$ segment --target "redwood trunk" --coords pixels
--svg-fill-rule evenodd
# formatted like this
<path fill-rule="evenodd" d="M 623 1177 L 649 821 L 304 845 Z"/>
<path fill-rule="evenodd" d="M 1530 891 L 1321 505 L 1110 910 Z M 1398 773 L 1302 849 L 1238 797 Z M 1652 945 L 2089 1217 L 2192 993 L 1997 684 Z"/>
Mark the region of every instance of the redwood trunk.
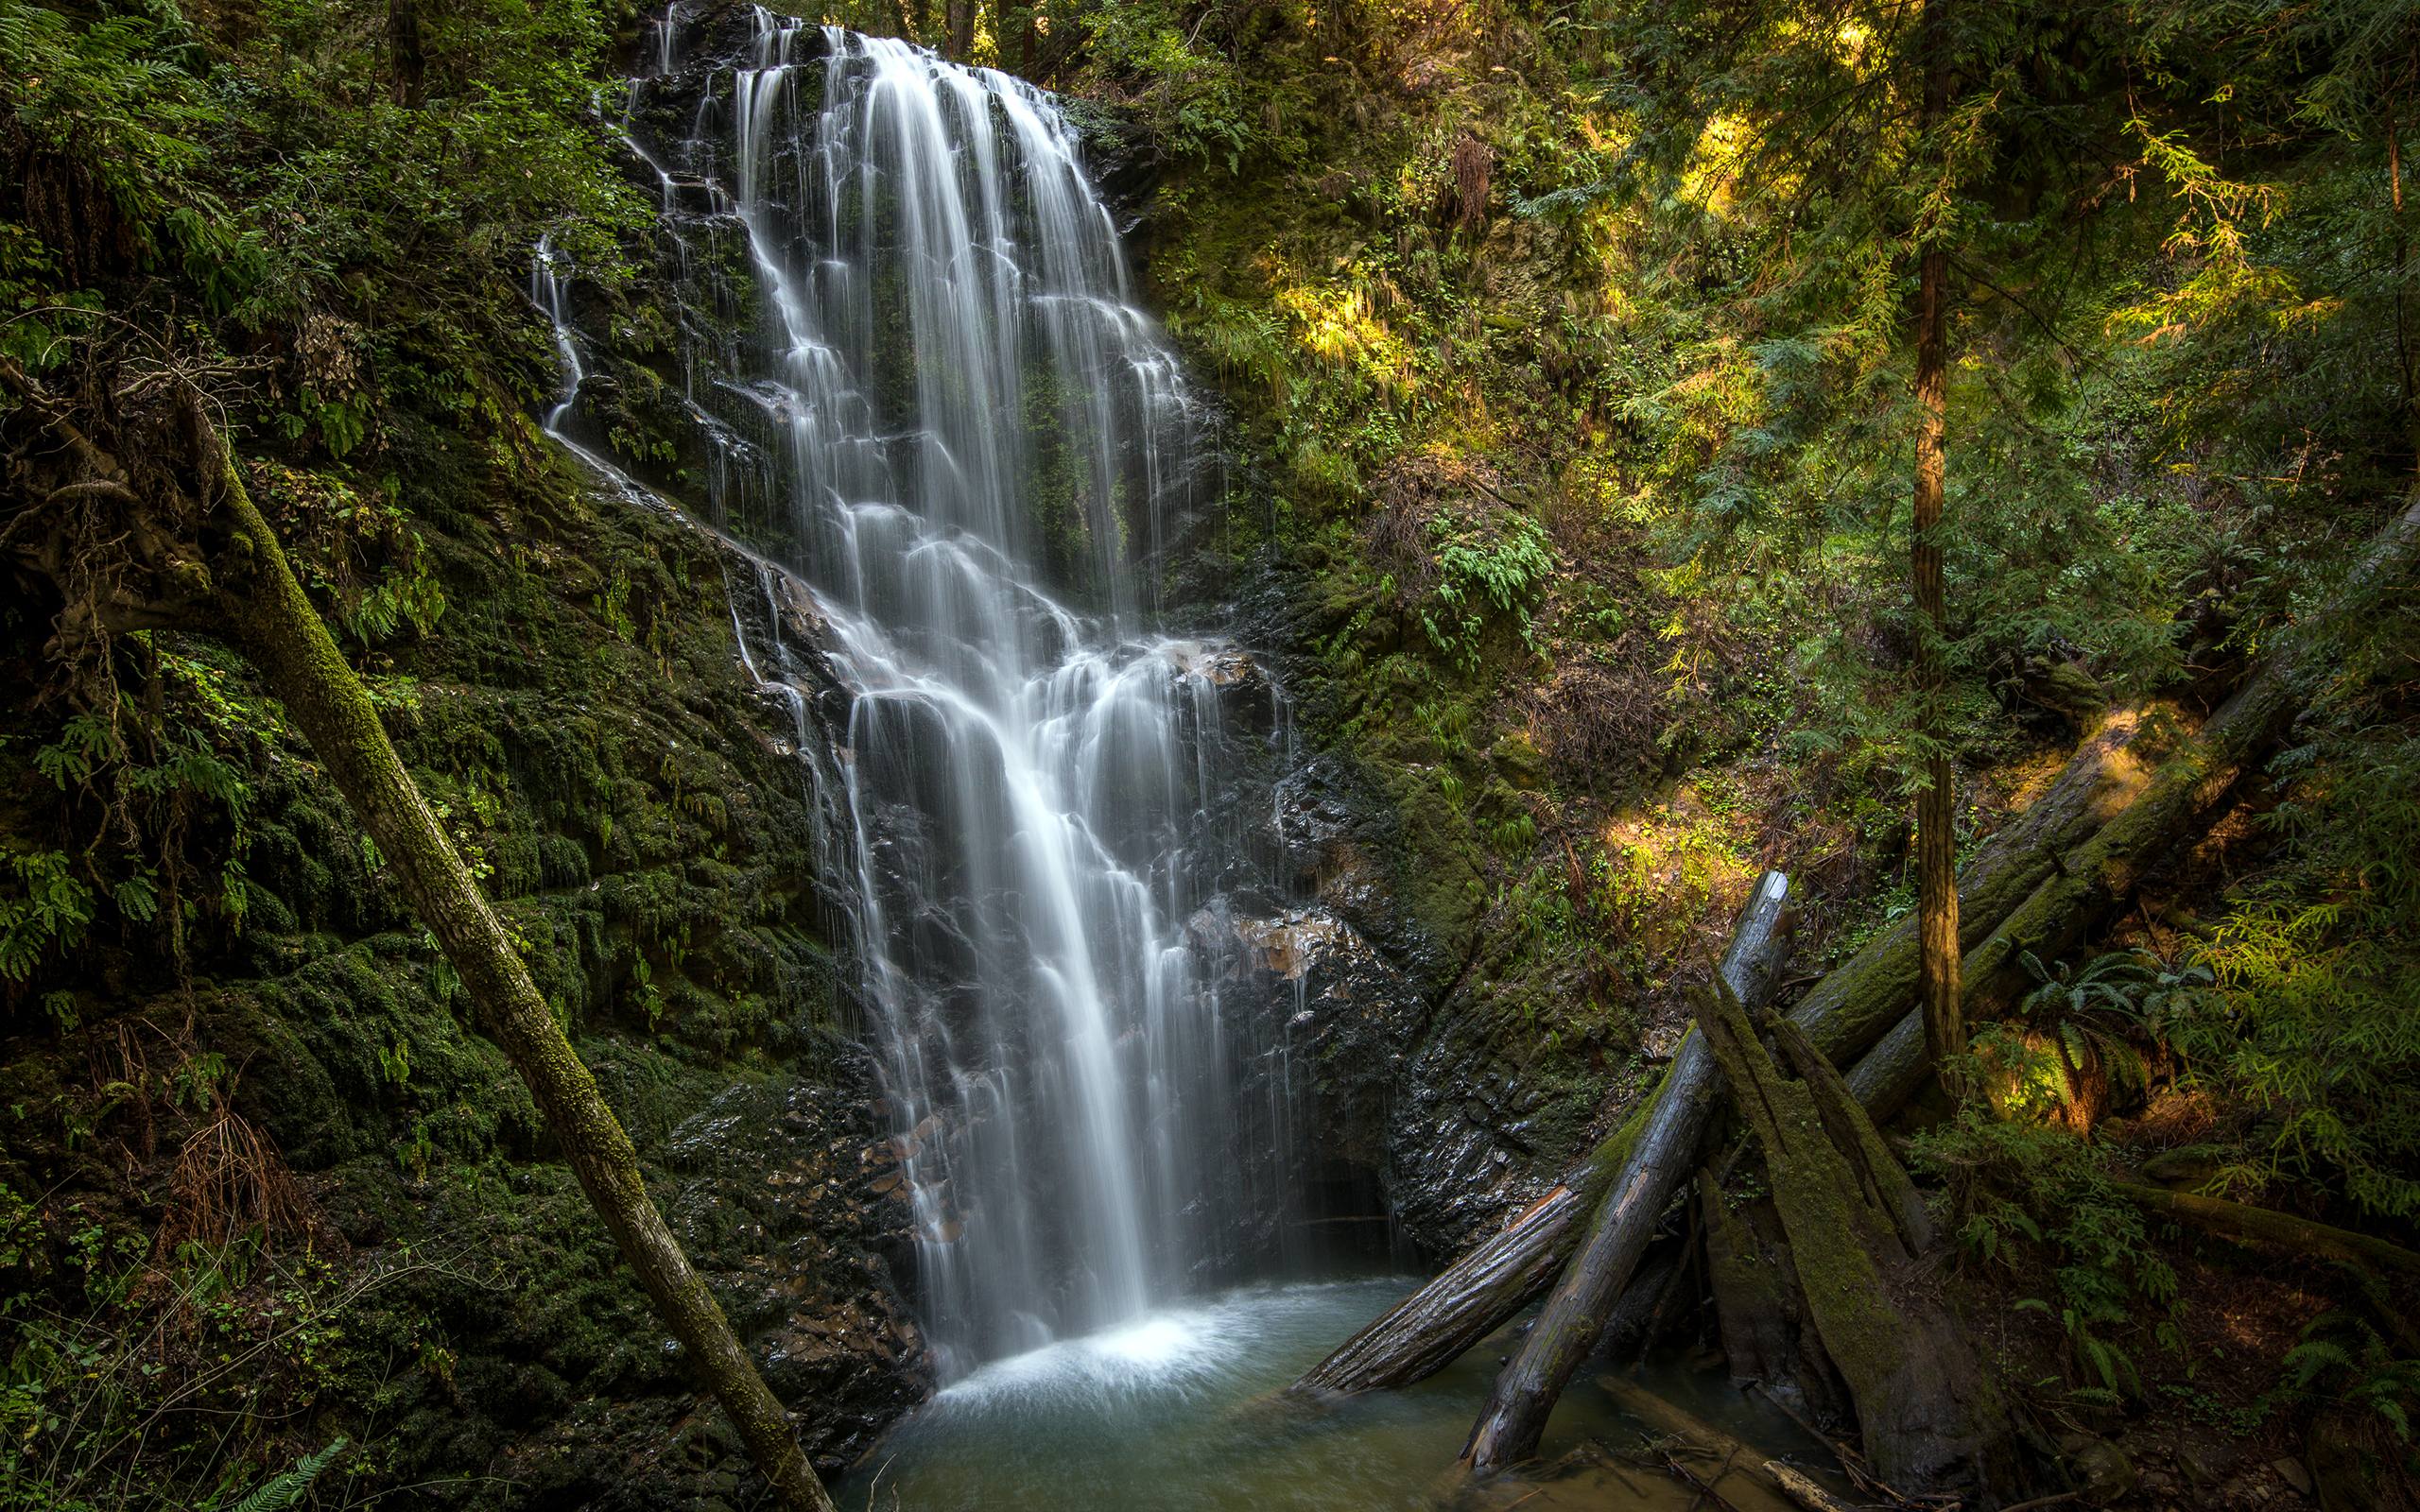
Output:
<path fill-rule="evenodd" d="M 1922 250 L 1914 337 L 1917 429 L 1912 507 L 1911 576 L 1918 614 L 1915 665 L 1927 773 L 1916 805 L 1920 938 L 1919 997 L 1928 1053 L 1945 1079 L 1965 1051 L 1967 1039 L 1960 991 L 1959 900 L 1955 875 L 1955 784 L 1948 753 L 1947 679 L 1943 658 L 1947 632 L 1942 528 L 1945 490 L 1945 249 L 1934 238 Z M 1937 129 L 1947 110 L 1947 77 L 1941 41 L 1940 0 L 1926 7 L 1923 126 Z"/>

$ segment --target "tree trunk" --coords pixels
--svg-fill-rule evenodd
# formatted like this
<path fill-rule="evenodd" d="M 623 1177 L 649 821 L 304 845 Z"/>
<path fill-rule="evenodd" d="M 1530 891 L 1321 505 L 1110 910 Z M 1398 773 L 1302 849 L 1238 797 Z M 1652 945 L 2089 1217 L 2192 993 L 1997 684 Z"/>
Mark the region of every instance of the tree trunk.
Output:
<path fill-rule="evenodd" d="M 1770 1199 L 1757 1199 L 1733 1209 L 1711 1168 L 1700 1171 L 1697 1186 L 1706 1264 L 1706 1279 L 1726 1366 L 1735 1385 L 1760 1383 L 1771 1398 L 1804 1417 L 1837 1420 L 1845 1417 L 1846 1403 L 1836 1373 L 1808 1317 L 1803 1288 Z"/>
<path fill-rule="evenodd" d="M 1786 1075 L 1761 1043 L 1746 1010 L 1720 981 L 1700 1005 L 1699 1027 L 1766 1160 L 1772 1189 L 1817 1333 L 1851 1392 L 1867 1458 L 1882 1480 L 1905 1493 L 1956 1492 L 1993 1506 L 2019 1495 L 2023 1463 L 2006 1402 L 1944 1300 L 1929 1255 L 1934 1236 L 1912 1183 L 1828 1059 L 1786 1020 L 1774 1026 L 1774 1037 L 1796 1077 Z"/>
<path fill-rule="evenodd" d="M 1947 683 L 1944 654 L 1948 630 L 1944 584 L 1943 521 L 1945 489 L 1945 310 L 1946 251 L 1935 230 L 1922 247 L 1914 335 L 1917 427 L 1912 499 L 1911 573 L 1917 614 L 1915 664 L 1919 705 L 1919 734 L 1927 748 L 1925 784 L 1917 796 L 1916 817 L 1920 940 L 1919 998 L 1932 1064 L 1948 1079 L 1967 1045 L 1960 995 L 1959 897 L 1955 877 L 1955 782 L 1948 754 Z M 1946 0 L 1928 0 L 1919 34 L 1925 72 L 1923 109 L 1918 129 L 1938 129 L 1947 112 L 1948 79 L 1940 11 Z"/>
<path fill-rule="evenodd" d="M 1462 1456 L 1478 1470 L 1495 1470 L 1531 1454 L 1564 1386 L 1596 1343 L 1616 1297 L 1629 1280 L 1678 1187 L 1669 1173 L 1694 1168 L 1711 1113 L 1715 1088 L 1712 1063 L 1699 1036 L 1691 1035 L 1676 1055 L 1617 1177 L 1593 1216 L 1590 1233 L 1512 1361 L 1506 1365 Z M 1761 876 L 1718 972 L 1726 991 L 1761 1004 L 1772 997 L 1789 944 L 1788 879 L 1776 871 Z"/>
<path fill-rule="evenodd" d="M 695 1272 L 644 1187 L 633 1146 L 532 980 L 512 940 L 427 807 L 387 737 L 374 706 L 295 579 L 274 534 L 251 501 L 232 459 L 195 404 L 189 420 L 205 496 L 230 531 L 216 561 L 216 607 L 224 626 L 305 736 L 465 986 L 483 1023 L 528 1087 L 585 1192 L 654 1305 L 731 1418 L 756 1466 L 788 1512 L 832 1512 L 832 1505 L 800 1448 L 786 1416 L 702 1280 Z"/>
<path fill-rule="evenodd" d="M 2145 875 L 2185 837 L 2204 833 L 2262 756 L 2283 737 L 2321 675 L 2328 649 L 2323 627 L 2361 608 L 2369 584 L 2395 582 L 2420 561 L 2420 502 L 2413 502 L 2384 526 L 2334 598 L 2309 620 L 2284 634 L 2245 683 L 2190 736 L 2176 741 L 2154 766 L 2135 768 L 2129 799 L 2081 843 L 2055 853 L 2028 894 L 1981 939 L 1969 947 L 1963 964 L 1963 1013 L 1970 1021 L 2010 1010 L 2027 988 L 2022 955 L 2050 960 L 2072 952 L 2123 906 Z M 1864 1105 L 1885 1118 L 1923 1084 L 1927 1049 L 1921 1028 L 1906 1022 L 1892 1029 L 1850 1074 L 1850 1086 Z M 1835 1044 L 1824 1044 L 1836 1061 L 1843 1058 Z"/>
<path fill-rule="evenodd" d="M 1580 1220 L 1592 1211 L 1619 1167 L 1641 1121 L 1636 1117 L 1561 1182 L 1415 1293 L 1363 1328 L 1294 1383 L 1289 1391 L 1343 1395 L 1411 1384 L 1446 1366 L 1535 1299 L 1561 1270 L 1578 1243 Z"/>
<path fill-rule="evenodd" d="M 425 64 L 423 26 L 417 0 L 389 0 L 387 26 L 389 68 L 389 95 L 393 102 L 406 109 L 418 110 L 423 103 Z"/>

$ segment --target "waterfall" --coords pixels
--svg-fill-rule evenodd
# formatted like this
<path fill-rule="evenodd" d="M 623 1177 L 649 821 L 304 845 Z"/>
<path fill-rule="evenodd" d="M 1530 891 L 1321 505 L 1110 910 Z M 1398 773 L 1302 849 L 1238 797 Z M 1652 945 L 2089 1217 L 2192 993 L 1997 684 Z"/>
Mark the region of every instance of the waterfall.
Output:
<path fill-rule="evenodd" d="M 631 85 L 632 148 L 660 180 L 684 303 L 682 402 L 704 444 L 710 524 L 760 558 L 760 593 L 796 594 L 819 629 L 812 648 L 764 637 L 742 652 L 760 679 L 817 655 L 844 690 L 834 733 L 836 850 L 895 1135 L 874 1152 L 876 1191 L 904 1187 L 915 1213 L 917 1289 L 942 1375 L 1131 1318 L 1183 1293 L 1283 1177 L 1239 1095 L 1254 1035 L 1232 1035 L 1196 935 L 1245 862 L 1239 824 L 1216 816 L 1250 735 L 1227 729 L 1224 699 L 1241 662 L 1217 642 L 1160 634 L 1153 578 L 1177 525 L 1210 493 L 1197 417 L 1174 355 L 1137 301 L 1115 221 L 1087 177 L 1077 135 L 1050 97 L 1005 74 L 948 64 L 905 43 L 805 26 L 757 9 L 745 42 L 717 61 L 684 134 L 652 139 L 637 122 L 654 78 Z M 532 295 L 555 322 L 567 387 L 546 423 L 594 463 L 611 468 L 570 435 L 586 373 L 554 248 L 541 244 Z M 681 71 L 678 9 L 660 23 L 651 51 L 657 80 Z"/>

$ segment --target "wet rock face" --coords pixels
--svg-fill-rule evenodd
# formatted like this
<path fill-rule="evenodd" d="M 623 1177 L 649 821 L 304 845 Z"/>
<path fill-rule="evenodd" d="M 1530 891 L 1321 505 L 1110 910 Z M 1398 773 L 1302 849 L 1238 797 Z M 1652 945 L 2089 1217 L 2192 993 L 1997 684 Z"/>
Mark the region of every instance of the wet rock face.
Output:
<path fill-rule="evenodd" d="M 680 1176 L 666 1204 L 667 1219 L 757 1358 L 775 1395 L 798 1413 L 802 1440 L 820 1468 L 831 1470 L 851 1462 L 893 1420 L 931 1390 L 925 1347 L 885 1259 L 906 1249 L 909 1213 L 874 1125 L 872 1067 L 859 1051 L 839 1056 L 828 1081 L 786 1080 L 735 1086 L 673 1132 L 661 1156 Z"/>
<path fill-rule="evenodd" d="M 1070 99 L 1063 102 L 1068 121 L 1077 131 L 1084 163 L 1102 198 L 1115 219 L 1120 235 L 1131 242 L 1149 233 L 1149 208 L 1165 166 L 1164 155 L 1133 112 L 1099 102 Z"/>
<path fill-rule="evenodd" d="M 1345 758 L 1332 752 L 1313 756 L 1276 783 L 1271 826 L 1283 870 L 1294 887 L 1307 890 L 1369 942 L 1432 1002 L 1453 991 L 1460 966 L 1411 917 L 1398 896 L 1395 874 L 1403 846 L 1392 806 L 1361 781 Z"/>
<path fill-rule="evenodd" d="M 1240 1242 L 1284 1258 L 1290 1230 L 1387 1216 L 1393 1244 L 1431 1262 L 1449 1254 L 1549 1184 L 1562 1153 L 1537 1128 L 1546 1094 L 1528 1089 L 1494 1054 L 1478 1019 L 1461 1012 L 1460 987 L 1443 952 L 1407 918 L 1391 885 L 1389 815 L 1334 758 L 1320 757 L 1279 778 L 1259 810 L 1273 884 L 1259 894 L 1241 888 L 1190 921 L 1193 943 L 1216 967 L 1236 1062 L 1247 1069 L 1241 1103 L 1255 1115 L 1241 1136 L 1246 1151 L 1276 1149 L 1284 1176 L 1277 1197 L 1254 1209 L 1260 1228 Z"/>
<path fill-rule="evenodd" d="M 1247 1221 L 1217 1258 L 1219 1267 L 1242 1275 L 1340 1252 L 1382 1257 L 1390 1235 L 1381 1179 L 1389 1063 L 1420 1005 L 1416 995 L 1357 933 L 1320 904 L 1246 914 L 1224 899 L 1197 912 L 1187 922 L 1188 939 L 1215 984 L 1236 1088 L 1230 1164 L 1244 1189 L 1238 1208 Z"/>
<path fill-rule="evenodd" d="M 906 1244 L 907 1207 L 878 1151 L 871 1062 L 852 1049 L 810 1074 L 735 1086 L 670 1132 L 650 1157 L 671 1170 L 654 1185 L 668 1223 L 792 1418 L 804 1450 L 827 1478 L 852 1464 L 933 1388 L 928 1355 L 892 1276 L 891 1259 Z M 732 1509 L 757 1504 L 765 1492 L 727 1420 L 707 1398 L 689 1392 L 681 1349 L 648 1310 L 632 1312 L 634 1370 L 614 1389 L 580 1401 L 541 1434 L 509 1443 L 494 1469 L 519 1482 L 516 1505 L 567 1512 L 655 1512 L 659 1508 Z"/>
<path fill-rule="evenodd" d="M 1558 1174 L 1560 1153 L 1537 1142 L 1547 1093 L 1522 1086 L 1457 1019 L 1420 1047 L 1404 1075 L 1389 1133 L 1390 1189 L 1399 1224 L 1432 1262 L 1456 1255 L 1512 1211 L 1543 1194 Z"/>

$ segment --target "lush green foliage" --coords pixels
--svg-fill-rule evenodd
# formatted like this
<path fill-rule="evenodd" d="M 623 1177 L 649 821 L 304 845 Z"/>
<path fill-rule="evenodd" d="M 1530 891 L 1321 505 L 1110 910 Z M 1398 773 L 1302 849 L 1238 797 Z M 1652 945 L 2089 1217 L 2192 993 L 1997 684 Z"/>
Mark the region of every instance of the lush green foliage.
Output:
<path fill-rule="evenodd" d="M 2026 1117 L 2007 1118 L 1981 1105 L 1970 1105 L 1949 1123 L 1918 1137 L 1914 1154 L 1916 1167 L 1941 1179 L 1959 1242 L 1970 1255 L 1987 1263 L 2012 1263 L 2032 1246 L 2048 1249 L 2050 1296 L 2022 1296 L 2014 1306 L 2056 1318 L 2068 1349 L 2069 1388 L 2083 1400 L 2112 1405 L 2141 1394 L 2144 1381 L 2133 1354 L 2137 1321 L 2146 1308 L 2156 1320 L 2174 1307 L 2178 1292 L 2177 1274 L 2154 1246 L 2142 1211 L 2114 1186 L 2103 1155 L 2058 1128 Z M 2163 1322 L 2149 1332 L 2170 1348 L 2180 1339 L 2172 1326 Z"/>
<path fill-rule="evenodd" d="M 2407 8 L 2351 0 L 2255 9 L 2207 0 L 1945 4 L 1946 108 L 1919 123 L 1927 60 L 1904 7 L 1876 3 L 990 0 L 971 6 L 972 54 L 1117 106 L 1165 154 L 1147 265 L 1173 332 L 1233 404 L 1236 486 L 1212 590 L 1264 572 L 1306 658 L 1294 689 L 1311 739 L 1346 753 L 1400 821 L 1394 891 L 1444 964 L 1423 987 L 1549 1099 L 1530 1128 L 1548 1162 L 1638 1078 L 1637 1050 L 1763 863 L 1798 872 L 1830 946 L 1853 943 L 1906 902 L 1904 776 L 1927 751 L 1905 698 L 1909 295 L 1920 248 L 1953 251 L 1949 572 L 1953 744 L 1987 829 L 2020 763 L 2060 750 L 2112 700 L 2162 696 L 2198 709 L 2321 594 L 2412 473 L 2416 361 L 2398 151 L 2415 25 Z M 520 295 L 530 244 L 546 232 L 612 294 L 645 215 L 590 108 L 622 6 L 290 0 L 236 8 L 0 2 L 0 353 L 65 387 L 96 345 L 157 340 L 209 370 L 312 593 L 362 662 L 425 784 L 645 1134 L 785 1029 L 786 1005 L 829 992 L 794 876 L 765 862 L 765 791 L 666 703 L 719 667 L 677 544 L 579 519 L 519 423 L 553 360 Z M 2032 963 L 2039 990 L 1979 1047 L 2004 1091 L 1919 1143 L 1979 1274 L 2056 1327 L 2066 1406 L 2139 1406 L 2179 1295 L 2172 1251 L 2117 1191 L 2102 1113 L 2179 1090 L 2210 1099 L 2215 1184 L 2363 1224 L 2420 1219 L 2420 742 L 2409 586 L 2382 585 L 2273 777 L 2279 800 L 2204 889 L 2199 948 Z M 0 1008 L 12 1031 L 93 1046 L 131 1003 L 170 1002 L 293 1074 L 251 1089 L 292 1148 L 405 1225 L 434 1183 L 485 1232 L 586 1265 L 575 1241 L 527 1227 L 535 1117 L 457 1019 L 461 997 L 279 723 L 220 651 L 166 632 L 120 638 L 100 679 L 67 689 L 25 672 L 0 765 L 19 787 L 0 833 Z M 133 1316 L 77 1270 L 30 1279 L 25 1205 L 9 1198 L 0 1251 L 20 1312 L 0 1435 L 114 1463 L 58 1405 L 102 1379 L 122 1416 L 147 1399 L 105 1337 Z M 2333 1320 L 2288 1358 L 2286 1385 L 2402 1426 L 2411 1366 L 2365 1323 Z M 363 1462 L 300 1437 L 176 1469 L 172 1494 L 262 1506 Z M 11 1143 L 48 1140 L 72 1161 L 131 1125 L 135 1098 L 43 1084 L 27 1069 Z M 640 1368 L 614 1355 L 609 1287 L 522 1329 L 562 1343 L 543 1388 L 553 1406 Z M 234 1094 L 226 1054 L 122 1081 L 187 1117 Z M 458 1388 L 444 1338 L 397 1327 L 423 1411 Z M 834 18 L 939 40 L 952 7 L 853 4 Z M 54 1458 L 8 1471 L 56 1502 L 97 1498 Z M 628 323 L 668 343 L 666 315 L 634 297 Z M 9 608 L 9 628 L 39 647 L 48 612 Z M 131 1230 L 93 1223 L 65 1237 L 106 1249 Z"/>
<path fill-rule="evenodd" d="M 518 290 L 528 247 L 543 226 L 609 276 L 639 209 L 589 108 L 608 35 L 608 14 L 595 5 L 445 7 L 414 19 L 406 42 L 387 5 L 285 3 L 250 19 L 190 20 L 172 5 L 112 8 L 95 16 L 0 0 L 0 150 L 16 180 L 0 222 L 0 353 L 44 378 L 127 345 L 174 370 L 206 371 L 244 429 L 306 464 L 271 468 L 259 489 L 307 580 L 367 649 L 431 630 L 445 608 L 382 434 L 405 411 L 500 421 L 538 377 L 494 361 L 534 345 Z M 159 927 L 179 958 L 192 924 L 241 927 L 250 784 L 278 730 L 276 716 L 231 684 L 228 662 L 205 648 L 137 633 L 93 664 L 60 668 L 68 713 L 47 731 L 9 734 L 60 795 L 64 824 L 43 844 L 12 837 L 0 893 L 0 975 L 18 983 L 104 919 L 131 931 Z M 72 1022 L 73 1005 L 53 996 L 53 1014 Z"/>
<path fill-rule="evenodd" d="M 2179 1041 L 2203 1084 L 2262 1115 L 2221 1178 L 2250 1194 L 2285 1183 L 2342 1195 L 2360 1216 L 2420 1218 L 2420 704 L 2411 650 L 2420 641 L 2420 610 L 2407 583 L 2375 585 L 2377 609 L 2346 627 L 2307 740 L 2278 756 L 2275 768 L 2284 799 L 2263 820 L 2283 842 L 2276 863 L 2239 889 L 2201 955 L 2224 990 L 2205 1000 L 2209 1010 L 2178 1025 Z"/>
<path fill-rule="evenodd" d="M 90 418 L 126 379 L 201 385 L 309 592 L 367 679 L 406 763 L 527 950 L 534 972 L 643 1148 L 751 1075 L 817 1075 L 837 995 L 804 855 L 794 766 L 751 733 L 762 712 L 735 670 L 711 549 L 664 521 L 596 509 L 527 420 L 556 360 L 527 297 L 530 246 L 546 232 L 613 298 L 647 208 L 592 103 L 626 6 L 280 1 L 260 8 L 0 4 L 0 353 Z M 73 638 L 76 607 L 29 573 L 0 593 L 0 622 L 21 653 L 0 666 L 0 1505 L 235 1508 L 359 1503 L 413 1482 L 488 1470 L 510 1423 L 559 1420 L 611 1383 L 626 1398 L 679 1386 L 640 1321 L 646 1306 L 455 981 L 309 752 L 228 648 L 185 628 Z M 229 1191 L 266 1171 L 299 1203 L 198 1238 L 182 1231 L 214 1211 L 185 1169 L 234 1127 L 250 1131 Z M 614 1452 L 603 1431 L 580 1455 L 451 1493 L 463 1504 L 497 1505 L 551 1478 L 576 1485 Z M 0 394 L 0 456 L 56 444 Z"/>
<path fill-rule="evenodd" d="M 1302 573 L 1318 667 L 1302 686 L 1307 723 L 1366 765 L 1399 807 L 1418 862 L 1403 889 L 1421 919 L 1472 951 L 1473 1009 L 1541 1074 L 1561 1052 L 1594 1057 L 1668 1008 L 1760 863 L 1783 864 L 1828 903 L 1843 949 L 1907 904 L 1905 778 L 1927 753 L 1906 689 L 1917 635 L 1907 601 L 1910 325 L 1918 249 L 1951 252 L 1948 588 L 1951 739 L 1975 831 L 2114 703 L 2172 698 L 2196 716 L 2340 576 L 2376 524 L 2402 506 L 2414 462 L 2409 225 L 2397 177 L 2415 25 L 2408 8 L 2349 0 L 2257 11 L 2192 0 L 2053 7 L 1984 0 L 1915 8 L 1845 0 L 1416 8 L 1348 3 L 1242 8 L 1143 2 L 1108 8 L 1080 78 L 1143 107 L 1181 165 L 1158 202 L 1150 261 L 1175 332 L 1235 401 L 1253 491 L 1232 509 L 1241 541 Z M 1929 1136 L 1926 1153 L 1987 1277 L 2050 1315 L 2078 1405 L 2153 1411 L 2204 1363 L 2178 1349 L 2176 1250 L 2112 1184 L 2129 1158 L 2098 1126 L 2152 1100 L 2207 1118 L 2219 1185 L 2360 1222 L 2410 1220 L 2412 920 L 2411 622 L 2382 604 L 2274 775 L 2286 801 L 2253 830 L 2227 832 L 2228 883 L 2191 872 L 2190 918 L 2127 949 L 2031 964 L 2038 991 L 1980 1046 L 2001 1097 Z M 1517 619 L 1481 589 L 1473 554 L 1503 552 L 1511 516 L 1532 522 L 1545 560 Z M 1218 111 L 1219 146 L 1174 118 L 1181 101 Z M 2238 1431 L 2293 1390 L 2275 1397 L 2208 1409 Z M 1929 47 L 1947 59 L 1938 110 L 1924 112 Z M 2399 1380 L 2388 1345 L 2360 1379 Z"/>

